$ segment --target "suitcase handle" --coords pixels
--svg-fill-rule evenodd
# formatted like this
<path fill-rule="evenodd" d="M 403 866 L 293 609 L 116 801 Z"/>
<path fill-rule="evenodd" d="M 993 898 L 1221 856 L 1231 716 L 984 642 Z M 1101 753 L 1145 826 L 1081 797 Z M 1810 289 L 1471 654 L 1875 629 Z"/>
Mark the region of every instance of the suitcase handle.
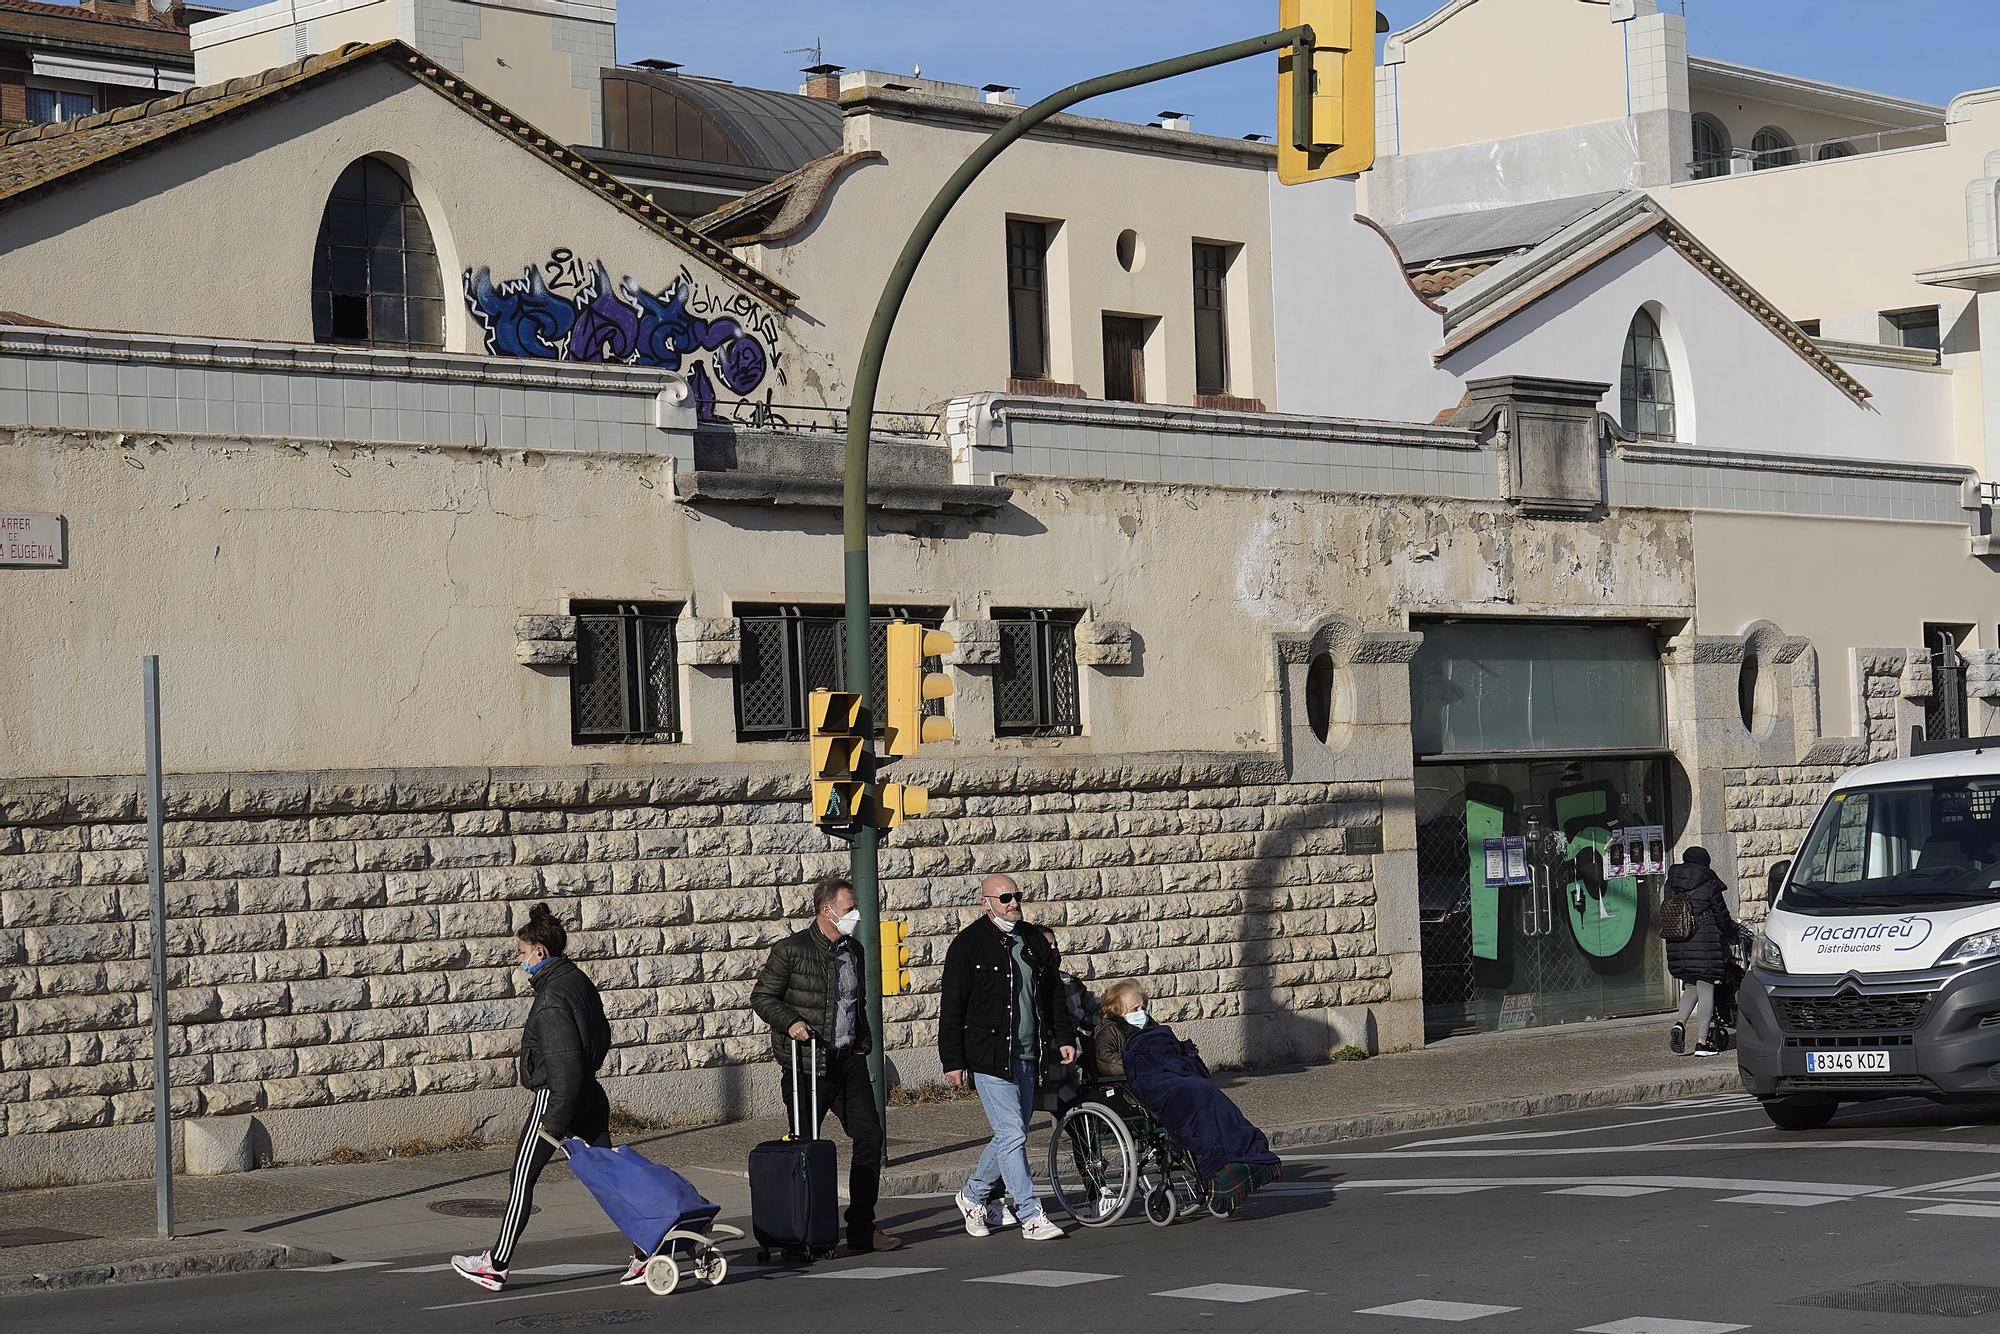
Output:
<path fill-rule="evenodd" d="M 566 1162 L 571 1156 L 564 1143 L 545 1129 L 537 1126 L 537 1135 L 563 1154 Z"/>
<path fill-rule="evenodd" d="M 798 1059 L 798 1049 L 802 1044 L 794 1038 L 791 1044 L 792 1131 L 794 1139 L 808 1140 L 804 1127 L 803 1107 L 797 1095 L 800 1090 Z M 815 1033 L 810 1040 L 812 1077 L 811 1092 L 814 1114 L 812 1139 L 817 1139 L 818 1112 L 817 1089 L 817 1038 Z"/>

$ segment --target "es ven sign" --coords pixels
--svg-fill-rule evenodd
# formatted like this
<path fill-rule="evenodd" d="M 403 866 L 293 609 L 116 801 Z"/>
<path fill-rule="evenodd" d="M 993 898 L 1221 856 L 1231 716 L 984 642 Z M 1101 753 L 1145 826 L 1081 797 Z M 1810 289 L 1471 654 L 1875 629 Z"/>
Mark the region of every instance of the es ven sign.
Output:
<path fill-rule="evenodd" d="M 65 522 L 60 515 L 0 511 L 0 566 L 15 566 L 55 568 L 66 564 Z"/>

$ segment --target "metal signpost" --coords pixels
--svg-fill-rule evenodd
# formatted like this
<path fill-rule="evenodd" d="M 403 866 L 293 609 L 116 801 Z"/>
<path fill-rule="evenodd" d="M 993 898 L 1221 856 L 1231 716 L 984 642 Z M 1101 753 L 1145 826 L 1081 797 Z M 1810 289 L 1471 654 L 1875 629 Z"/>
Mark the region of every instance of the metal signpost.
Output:
<path fill-rule="evenodd" d="M 148 654 L 142 658 L 146 768 L 147 836 L 150 913 L 156 1202 L 156 1222 L 159 1235 L 170 1238 L 173 1224 L 169 1056 L 168 1051 L 164 871 L 163 858 L 163 799 L 158 656 Z"/>

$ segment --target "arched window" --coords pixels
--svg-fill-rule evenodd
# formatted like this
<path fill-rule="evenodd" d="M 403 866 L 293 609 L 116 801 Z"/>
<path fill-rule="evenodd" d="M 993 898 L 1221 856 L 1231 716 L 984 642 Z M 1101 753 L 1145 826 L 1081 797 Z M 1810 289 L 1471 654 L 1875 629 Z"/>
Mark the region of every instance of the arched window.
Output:
<path fill-rule="evenodd" d="M 1642 307 L 1633 317 L 1624 347 L 1621 374 L 1621 423 L 1625 430 L 1644 439 L 1676 440 L 1674 392 L 1665 342 L 1656 318 Z"/>
<path fill-rule="evenodd" d="M 1823 161 L 1835 160 L 1852 156 L 1855 151 L 1852 146 L 1844 142 L 1836 141 L 1830 141 L 1820 145 L 1816 154 L 1816 160 Z"/>
<path fill-rule="evenodd" d="M 395 349 L 442 349 L 444 304 L 439 262 L 430 228 L 403 173 L 388 161 L 371 155 L 352 162 L 337 179 L 323 214 L 315 250 L 312 283 L 314 341 Z"/>
<path fill-rule="evenodd" d="M 1799 160 L 1798 152 L 1793 140 L 1781 130 L 1767 126 L 1758 131 L 1753 138 L 1752 147 L 1754 158 L 1754 167 L 1759 170 L 1775 167 L 1795 165 Z"/>
<path fill-rule="evenodd" d="M 1731 146 L 1726 128 L 1713 116 L 1704 114 L 1693 117 L 1693 175 L 1695 179 L 1705 179 L 1728 174 Z"/>

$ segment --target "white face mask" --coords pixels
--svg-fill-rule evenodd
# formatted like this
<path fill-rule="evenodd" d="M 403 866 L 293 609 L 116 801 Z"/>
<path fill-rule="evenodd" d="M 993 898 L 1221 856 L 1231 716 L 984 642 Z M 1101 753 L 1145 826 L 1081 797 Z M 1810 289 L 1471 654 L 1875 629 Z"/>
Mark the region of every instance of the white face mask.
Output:
<path fill-rule="evenodd" d="M 844 937 L 851 937 L 859 925 L 861 918 L 858 909 L 850 909 L 836 920 L 835 924 L 837 932 Z"/>
<path fill-rule="evenodd" d="M 1150 1021 L 1146 1011 L 1142 1008 L 1129 1010 L 1125 1016 L 1126 1021 L 1135 1027 L 1140 1028 L 1147 1026 Z"/>
<path fill-rule="evenodd" d="M 991 921 L 1004 932 L 1011 934 L 1015 929 L 1018 923 L 1009 919 L 989 914 Z"/>

